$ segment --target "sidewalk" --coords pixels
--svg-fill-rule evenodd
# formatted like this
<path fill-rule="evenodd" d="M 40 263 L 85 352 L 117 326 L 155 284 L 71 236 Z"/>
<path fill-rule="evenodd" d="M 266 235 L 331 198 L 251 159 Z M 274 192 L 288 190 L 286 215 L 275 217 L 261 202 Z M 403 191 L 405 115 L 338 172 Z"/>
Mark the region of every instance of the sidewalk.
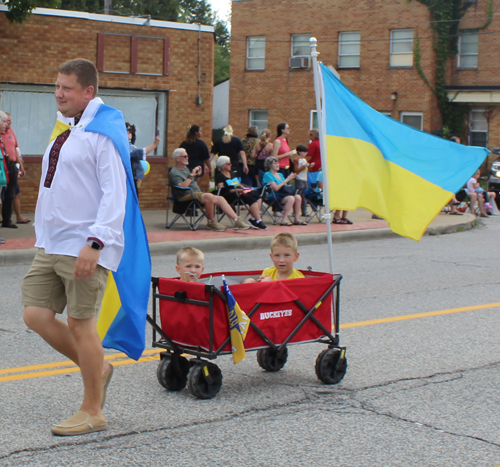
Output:
<path fill-rule="evenodd" d="M 207 231 L 204 220 L 197 231 L 190 231 L 180 219 L 171 229 L 165 229 L 166 217 L 164 210 L 159 211 L 143 211 L 143 216 L 147 231 L 152 255 L 165 255 L 174 254 L 181 248 L 194 245 L 205 251 L 225 251 L 237 249 L 248 249 L 266 248 L 273 236 L 282 231 L 290 232 L 297 236 L 301 245 L 319 244 L 326 243 L 326 224 L 313 220 L 309 225 L 285 227 L 269 225 L 266 231 L 251 229 L 243 231 L 229 229 L 230 223 L 226 218 L 221 222 L 229 228 L 224 232 Z M 333 242 L 359 241 L 395 236 L 384 220 L 371 219 L 371 213 L 363 209 L 358 209 L 347 216 L 354 223 L 350 225 L 331 224 Z M 0 237 L 5 238 L 6 242 L 0 246 L 0 266 L 16 264 L 30 263 L 35 255 L 35 235 L 33 223 L 18 225 L 18 229 L 0 228 Z M 454 216 L 441 212 L 429 226 L 426 234 L 435 235 L 469 229 L 474 226 L 475 217 L 470 214 Z M 28 218 L 34 220 L 33 214 L 24 214 Z"/>

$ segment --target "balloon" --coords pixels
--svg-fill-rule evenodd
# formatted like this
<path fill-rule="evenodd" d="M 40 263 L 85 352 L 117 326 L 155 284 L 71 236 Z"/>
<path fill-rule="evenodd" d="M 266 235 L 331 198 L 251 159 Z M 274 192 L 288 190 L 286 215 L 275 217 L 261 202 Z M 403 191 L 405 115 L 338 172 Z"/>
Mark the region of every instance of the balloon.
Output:
<path fill-rule="evenodd" d="M 139 162 L 141 162 L 144 172 L 145 177 L 148 174 L 150 170 L 150 164 L 146 161 L 142 160 Z"/>

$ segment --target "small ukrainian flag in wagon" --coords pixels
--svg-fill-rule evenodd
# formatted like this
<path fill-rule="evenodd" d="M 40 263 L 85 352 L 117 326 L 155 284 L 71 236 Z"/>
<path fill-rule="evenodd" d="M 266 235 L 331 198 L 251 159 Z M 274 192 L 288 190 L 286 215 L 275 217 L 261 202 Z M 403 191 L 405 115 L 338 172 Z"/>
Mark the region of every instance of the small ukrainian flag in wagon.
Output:
<path fill-rule="evenodd" d="M 242 311 L 229 288 L 224 275 L 222 275 L 224 290 L 226 296 L 228 313 L 233 361 L 235 365 L 246 357 L 246 354 L 244 346 L 244 341 L 250 324 L 250 320 L 243 310 Z"/>

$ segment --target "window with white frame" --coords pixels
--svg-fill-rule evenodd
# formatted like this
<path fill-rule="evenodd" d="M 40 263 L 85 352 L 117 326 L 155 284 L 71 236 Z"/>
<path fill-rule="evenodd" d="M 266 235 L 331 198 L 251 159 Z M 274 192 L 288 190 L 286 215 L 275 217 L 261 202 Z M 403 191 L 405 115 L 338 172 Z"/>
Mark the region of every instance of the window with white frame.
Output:
<path fill-rule="evenodd" d="M 483 110 L 471 110 L 469 116 L 469 145 L 474 146 L 487 147 L 488 141 L 488 123 L 485 111 Z"/>
<path fill-rule="evenodd" d="M 359 68 L 360 64 L 360 32 L 339 32 L 338 68 Z"/>
<path fill-rule="evenodd" d="M 247 37 L 247 45 L 246 68 L 248 70 L 265 70 L 265 36 L 254 36 L 252 37 Z"/>
<path fill-rule="evenodd" d="M 479 35 L 477 31 L 464 31 L 459 33 L 458 50 L 459 50 L 458 57 L 458 61 L 457 66 L 460 68 L 477 68 L 478 64 L 478 47 Z"/>
<path fill-rule="evenodd" d="M 319 129 L 319 127 L 318 114 L 316 110 L 312 110 L 310 114 L 310 129 L 315 128 L 315 129 Z"/>
<path fill-rule="evenodd" d="M 409 67 L 413 65 L 413 29 L 402 29 L 398 30 L 391 30 L 390 35 L 390 67 Z"/>
<path fill-rule="evenodd" d="M 302 56 L 310 56 L 311 50 L 310 46 L 310 42 L 311 34 L 296 34 L 292 35 L 291 52 L 291 57 Z"/>
<path fill-rule="evenodd" d="M 264 129 L 268 128 L 268 110 L 249 110 L 249 127 L 254 125 L 258 127 L 259 135 Z"/>
<path fill-rule="evenodd" d="M 422 130 L 423 126 L 423 115 L 422 113 L 414 112 L 401 112 L 400 115 L 400 121 L 406 124 L 419 130 Z"/>

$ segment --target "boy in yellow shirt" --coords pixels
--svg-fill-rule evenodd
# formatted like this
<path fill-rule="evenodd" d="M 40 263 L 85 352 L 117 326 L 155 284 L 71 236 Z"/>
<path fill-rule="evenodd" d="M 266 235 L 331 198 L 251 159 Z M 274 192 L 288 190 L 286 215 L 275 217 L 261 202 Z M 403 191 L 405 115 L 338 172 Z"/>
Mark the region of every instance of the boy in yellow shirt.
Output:
<path fill-rule="evenodd" d="M 200 277 L 203 273 L 204 269 L 204 255 L 202 251 L 193 247 L 187 247 L 178 251 L 177 258 L 176 271 L 180 276 L 180 280 L 192 282 L 198 282 Z"/>
<path fill-rule="evenodd" d="M 253 279 L 246 279 L 243 283 L 259 282 L 300 278 L 306 277 L 302 273 L 294 268 L 294 263 L 299 259 L 298 246 L 298 242 L 295 236 L 288 233 L 280 233 L 274 237 L 271 243 L 271 251 L 270 256 L 274 266 L 265 269 L 257 281 Z"/>

